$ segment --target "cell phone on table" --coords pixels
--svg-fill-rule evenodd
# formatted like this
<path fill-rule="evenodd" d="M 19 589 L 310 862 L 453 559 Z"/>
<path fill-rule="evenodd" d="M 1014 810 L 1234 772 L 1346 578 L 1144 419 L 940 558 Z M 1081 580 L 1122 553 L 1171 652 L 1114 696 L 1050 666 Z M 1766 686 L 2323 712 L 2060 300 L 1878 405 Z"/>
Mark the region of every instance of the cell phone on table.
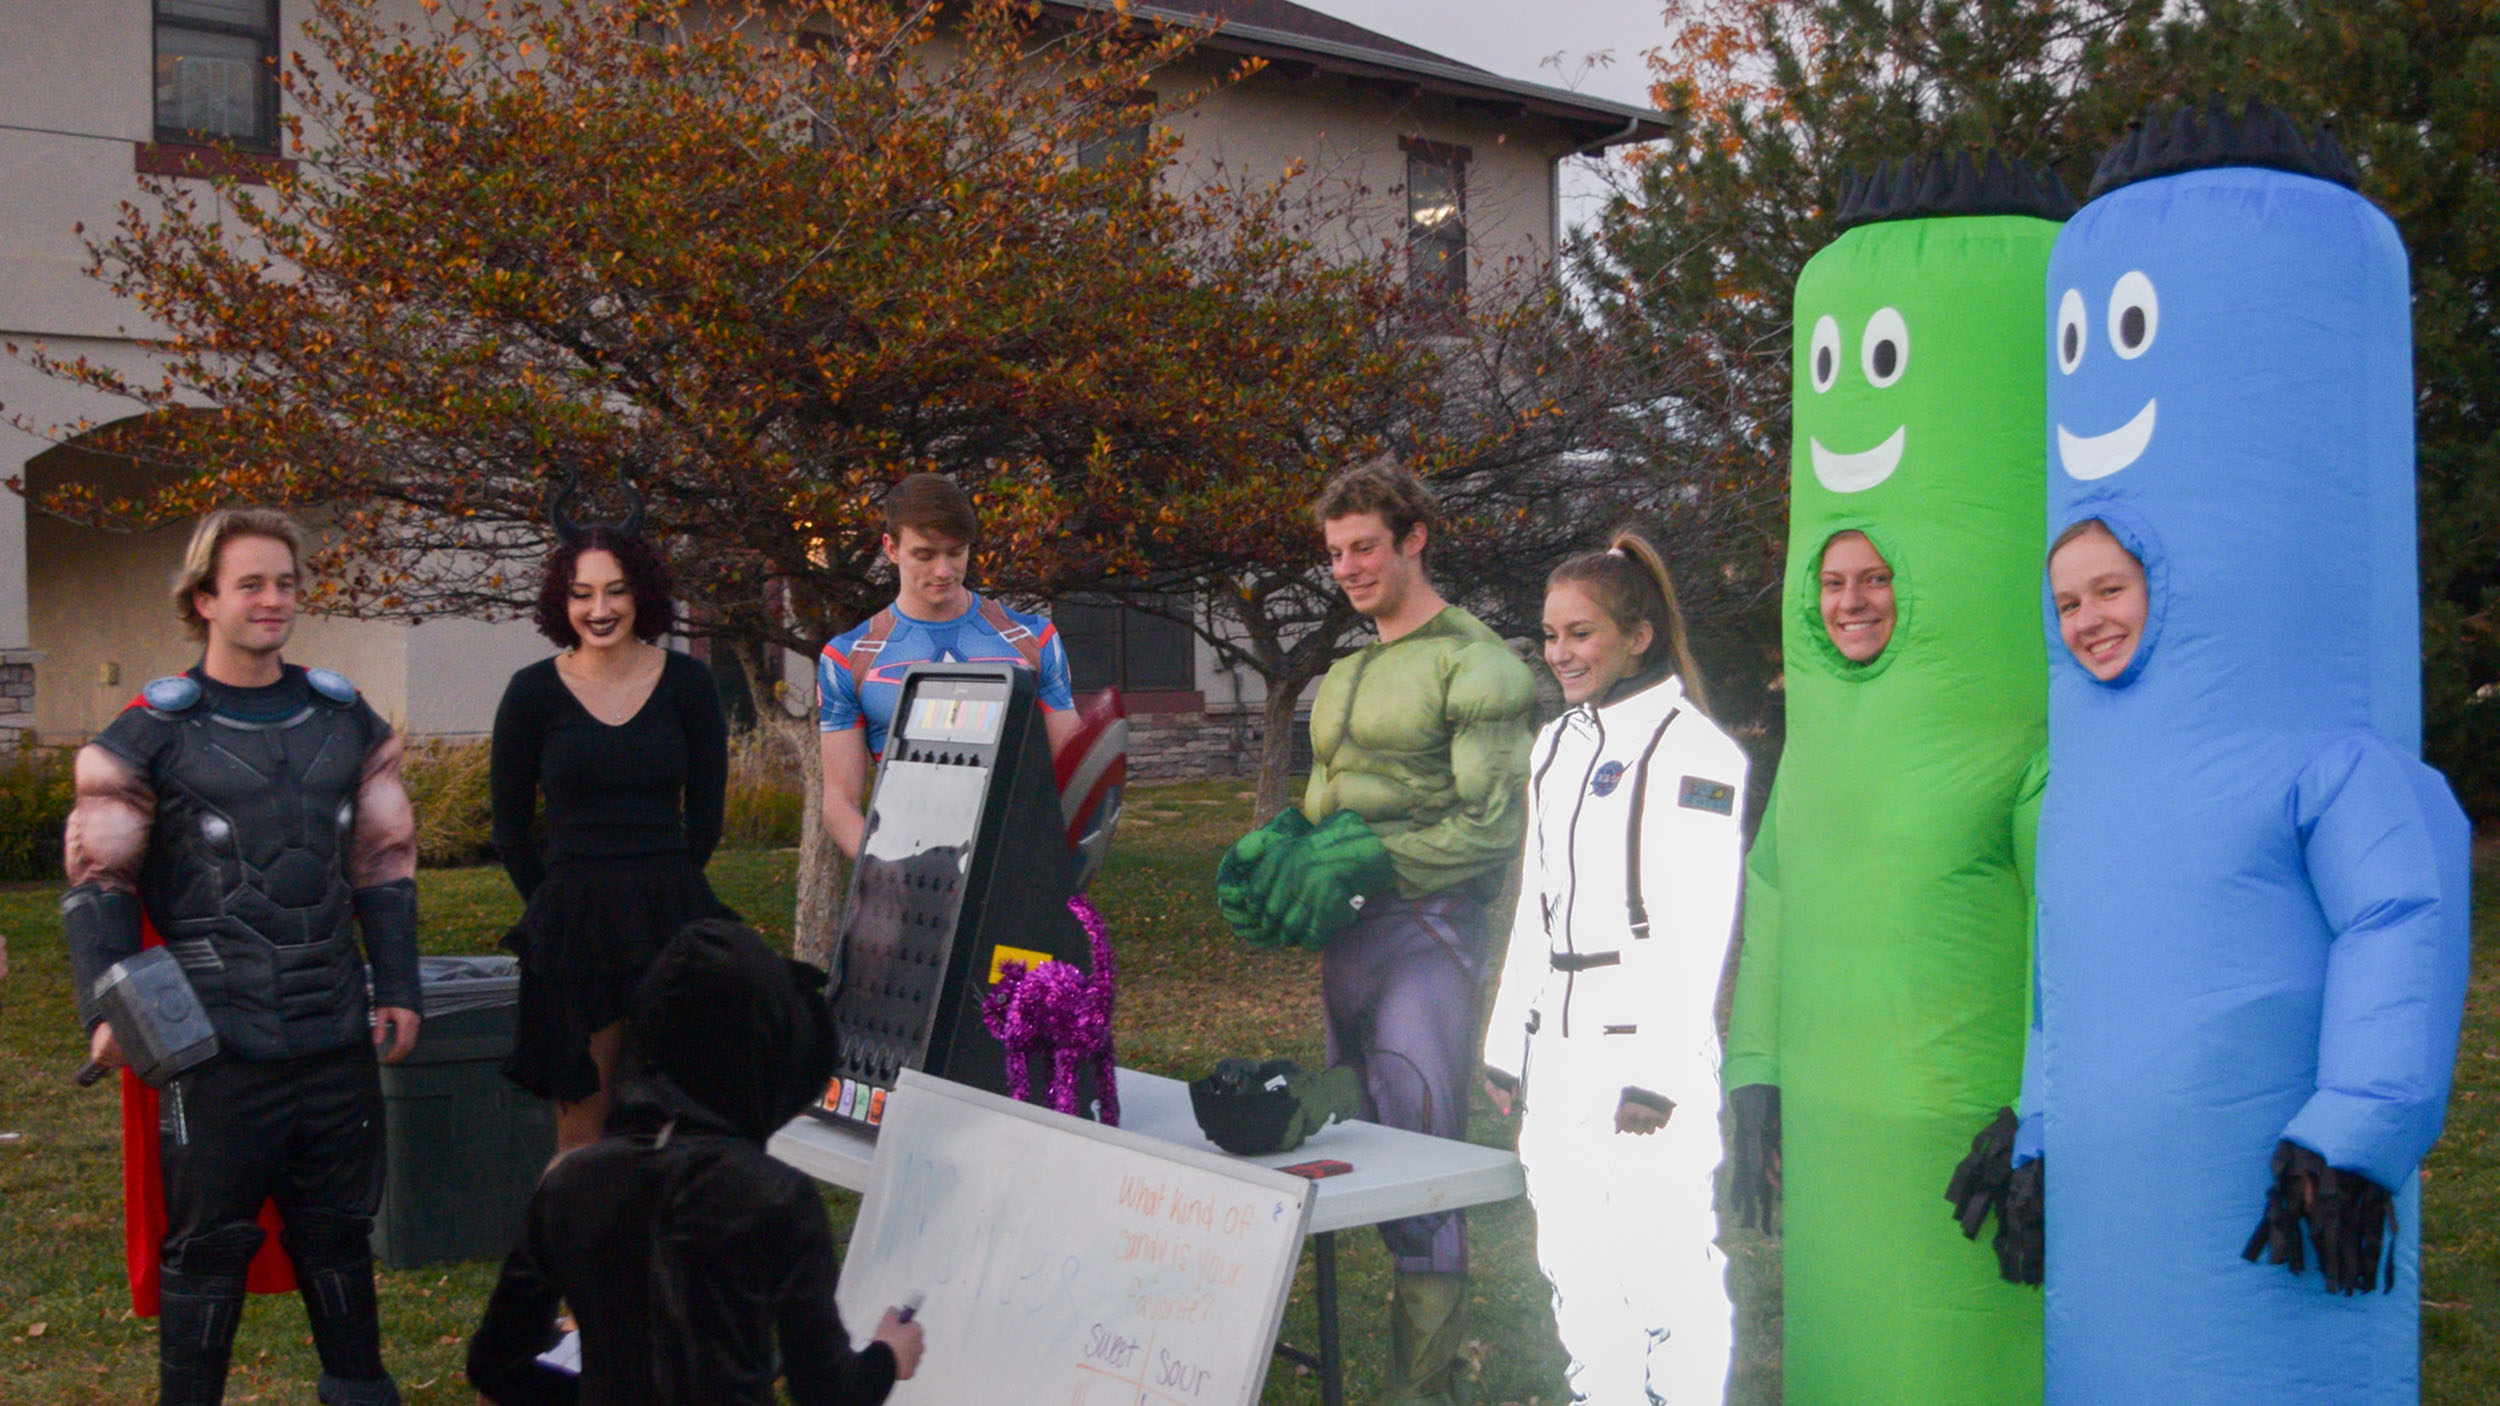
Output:
<path fill-rule="evenodd" d="M 1348 1162 L 1332 1159 L 1318 1159 L 1281 1168 L 1283 1172 L 1314 1180 L 1350 1173 L 1354 1168 Z"/>

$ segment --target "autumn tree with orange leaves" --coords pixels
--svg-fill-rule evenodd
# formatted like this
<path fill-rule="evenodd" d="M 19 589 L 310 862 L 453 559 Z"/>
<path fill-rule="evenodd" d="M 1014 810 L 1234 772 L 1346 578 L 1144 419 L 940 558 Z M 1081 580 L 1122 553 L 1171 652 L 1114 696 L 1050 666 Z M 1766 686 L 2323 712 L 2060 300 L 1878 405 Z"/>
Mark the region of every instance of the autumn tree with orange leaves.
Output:
<path fill-rule="evenodd" d="M 354 0 L 318 0 L 284 77 L 288 161 L 254 183 L 159 180 L 91 245 L 95 273 L 160 328 L 161 379 L 28 350 L 36 365 L 149 413 L 89 437 L 91 447 L 165 467 L 163 487 L 131 499 L 69 487 L 40 506 L 106 526 L 165 520 L 238 499 L 321 509 L 332 524 L 324 607 L 369 615 L 511 614 L 531 595 L 550 487 L 570 473 L 611 504 L 620 481 L 637 485 L 700 628 L 754 658 L 768 645 L 805 652 L 884 601 L 875 505 L 887 484 L 915 469 L 953 473 L 984 509 L 988 581 L 1011 592 L 1175 573 L 1174 525 L 1191 523 L 1196 562 L 1253 560 L 1303 536 L 1301 510 L 1318 478 L 1413 416 L 1427 352 L 1400 331 L 1401 270 L 1388 259 L 1322 257 L 1280 184 L 1178 189 L 1152 175 L 1170 139 L 1123 151 L 1151 73 L 1167 109 L 1196 95 L 1167 91 L 1190 36 L 1115 13 L 1056 17 L 1014 0 L 937 5 L 841 0 L 718 11 L 516 0 L 428 3 L 415 23 L 388 23 Z M 809 864 L 800 932 L 822 932 L 831 871 Z M 61 438 L 86 426 L 26 426 Z"/>
<path fill-rule="evenodd" d="M 152 498 L 107 501 L 73 488 L 48 506 L 104 522 L 187 513 L 236 496 L 332 509 L 355 556 L 335 604 L 354 611 L 480 613 L 524 604 L 513 552 L 544 542 L 543 498 L 558 474 L 640 485 L 714 631 L 799 647 L 876 604 L 874 501 L 887 483 L 916 468 L 957 472 L 986 502 L 998 550 L 1035 581 L 1129 562 L 1152 525 L 1213 495 L 1246 531 L 1262 524 L 1233 487 L 1243 473 L 1328 458 L 1329 436 L 1389 404 L 1376 391 L 1407 369 L 1379 314 L 1399 291 L 1378 267 L 1318 259 L 1271 188 L 1168 192 L 1141 172 L 1156 153 L 1080 164 L 1075 152 L 1136 122 L 1144 78 L 1185 52 L 1188 36 L 1101 15 L 1045 24 L 1031 5 L 990 0 L 960 8 L 943 68 L 922 64 L 937 6 L 825 0 L 689 27 L 665 9 L 521 1 L 429 6 L 430 23 L 390 27 L 353 0 L 323 0 L 286 77 L 291 164 L 256 185 L 151 181 L 160 208 L 131 207 L 94 250 L 97 273 L 164 328 L 165 380 L 36 355 L 37 364 L 146 410 L 216 407 L 134 424 L 105 446 L 176 468 L 180 477 Z"/>

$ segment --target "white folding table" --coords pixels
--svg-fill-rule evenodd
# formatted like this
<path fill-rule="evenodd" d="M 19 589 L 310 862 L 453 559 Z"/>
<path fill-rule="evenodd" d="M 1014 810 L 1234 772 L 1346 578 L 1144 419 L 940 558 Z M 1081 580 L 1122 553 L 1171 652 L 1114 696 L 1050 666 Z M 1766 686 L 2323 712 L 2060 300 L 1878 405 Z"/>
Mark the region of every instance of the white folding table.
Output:
<path fill-rule="evenodd" d="M 1358 1121 L 1333 1123 L 1290 1152 L 1243 1159 L 1274 1169 L 1326 1158 L 1348 1163 L 1352 1171 L 1316 1181 L 1308 1230 L 1312 1238 L 1320 1341 L 1317 1355 L 1279 1343 L 1277 1352 L 1318 1372 L 1325 1406 L 1341 1406 L 1343 1396 L 1337 1307 L 1334 1233 L 1396 1219 L 1506 1200 L 1524 1193 L 1524 1175 L 1515 1153 Z M 803 1116 L 774 1135 L 767 1148 L 774 1157 L 822 1181 L 859 1192 L 868 1185 L 876 1139 L 864 1129 Z M 1185 1146 L 1212 1148 L 1198 1128 L 1182 1081 L 1123 1068 L 1117 1072 L 1122 1128 Z"/>

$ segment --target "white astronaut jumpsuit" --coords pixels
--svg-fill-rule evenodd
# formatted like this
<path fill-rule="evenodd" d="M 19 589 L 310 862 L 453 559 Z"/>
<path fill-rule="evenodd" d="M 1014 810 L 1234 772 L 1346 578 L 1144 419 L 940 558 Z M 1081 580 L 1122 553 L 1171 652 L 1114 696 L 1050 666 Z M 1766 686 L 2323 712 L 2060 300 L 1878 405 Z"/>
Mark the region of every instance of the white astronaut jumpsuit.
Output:
<path fill-rule="evenodd" d="M 1514 1088 L 1524 1115 L 1518 1144 L 1537 1221 L 1537 1246 L 1577 1399 L 1603 1406 L 1722 1401 L 1733 1330 L 1713 1207 L 1713 1177 L 1721 1155 L 1715 999 L 1741 888 L 1740 814 L 1748 764 L 1738 746 L 1686 701 L 1674 678 L 1601 707 L 1576 706 L 1535 740 L 1521 895 L 1484 1049 L 1488 1077 Z M 1625 1099 L 1673 1110 L 1665 1127 L 1644 1136 L 1614 1131 L 1616 1107 Z M 1637 847 L 1639 884 L 1628 882 L 1627 861 Z"/>

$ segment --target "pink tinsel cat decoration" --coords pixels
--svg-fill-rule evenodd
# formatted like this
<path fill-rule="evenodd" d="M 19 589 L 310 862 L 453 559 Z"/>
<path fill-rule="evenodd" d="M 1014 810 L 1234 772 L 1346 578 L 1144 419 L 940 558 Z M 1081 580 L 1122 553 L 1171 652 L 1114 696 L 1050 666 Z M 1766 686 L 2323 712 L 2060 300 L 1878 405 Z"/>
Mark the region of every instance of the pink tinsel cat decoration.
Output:
<path fill-rule="evenodd" d="M 1053 959 L 1028 970 L 1023 962 L 1005 962 L 1000 979 L 982 999 L 983 1024 L 1005 1047 L 1007 1095 L 1022 1102 L 1029 1099 L 1028 1054 L 1047 1049 L 1052 1058 L 1049 1105 L 1064 1114 L 1079 1115 L 1077 1079 L 1082 1062 L 1091 1059 L 1096 1077 L 1101 1122 L 1116 1126 L 1119 1120 L 1112 1035 L 1117 968 L 1104 921 L 1084 895 L 1076 894 L 1067 902 L 1090 939 L 1091 971 Z"/>
<path fill-rule="evenodd" d="M 1047 1049 L 1053 1058 L 1048 1103 L 1058 1111 L 1077 1116 L 1077 1074 L 1083 1060 L 1093 1060 L 1102 1123 L 1119 1124 L 1112 1028 L 1117 970 L 1104 921 L 1082 891 L 1107 854 L 1120 810 L 1126 776 L 1127 721 L 1124 701 L 1116 689 L 1106 691 L 1084 709 L 1077 729 L 1053 759 L 1073 868 L 1068 907 L 1086 931 L 1090 949 L 1090 971 L 1052 959 L 1028 971 L 1020 961 L 1002 964 L 1000 979 L 982 999 L 983 1025 L 1005 1046 L 1007 1092 L 1012 1099 L 1030 1101 L 1027 1055 Z"/>

